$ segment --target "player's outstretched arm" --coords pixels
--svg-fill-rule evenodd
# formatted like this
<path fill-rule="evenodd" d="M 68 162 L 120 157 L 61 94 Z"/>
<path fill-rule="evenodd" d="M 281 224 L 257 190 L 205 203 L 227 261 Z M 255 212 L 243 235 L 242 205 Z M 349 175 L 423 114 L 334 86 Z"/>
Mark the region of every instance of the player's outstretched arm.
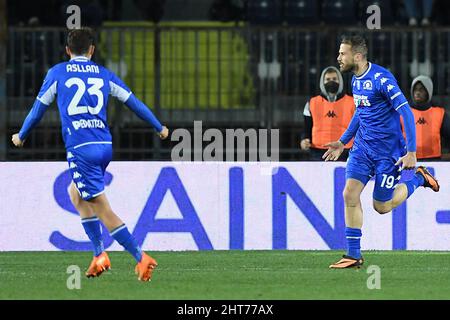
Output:
<path fill-rule="evenodd" d="M 357 113 L 358 112 L 355 112 L 351 120 L 347 129 L 343 134 L 339 140 L 340 141 L 345 145 L 346 144 L 355 136 L 358 130 L 360 125 L 359 121 L 359 117 Z"/>
<path fill-rule="evenodd" d="M 29 113 L 25 119 L 20 131 L 12 136 L 12 140 L 13 144 L 17 147 L 23 147 L 25 141 L 27 137 L 33 128 L 39 123 L 48 107 L 48 105 L 44 104 L 37 98 L 35 102 Z"/>
<path fill-rule="evenodd" d="M 416 165 L 417 160 L 416 155 L 416 137 L 414 116 L 408 104 L 406 103 L 397 108 L 397 112 L 399 112 L 403 119 L 407 143 L 407 154 L 399 159 L 395 165 L 400 165 L 400 170 L 407 169 L 414 169 Z"/>
<path fill-rule="evenodd" d="M 31 131 L 39 122 L 42 118 L 45 112 L 54 100 L 56 95 L 56 89 L 57 83 L 54 72 L 54 68 L 51 68 L 47 73 L 39 92 L 37 97 L 30 111 L 25 119 L 20 131 L 12 136 L 12 140 L 13 144 L 17 147 L 23 147 L 25 141 Z"/>
<path fill-rule="evenodd" d="M 154 127 L 158 134 L 161 139 L 166 139 L 169 135 L 169 131 L 167 127 L 163 126 L 150 109 L 141 101 L 136 97 L 121 79 L 111 72 L 109 85 L 110 83 L 111 90 L 110 94 L 118 99 L 122 102 L 140 118 Z"/>
<path fill-rule="evenodd" d="M 168 128 L 162 125 L 150 109 L 133 94 L 131 93 L 129 98 L 125 101 L 125 105 L 131 109 L 136 115 L 154 127 L 158 134 L 161 139 L 166 139 L 169 134 Z"/>

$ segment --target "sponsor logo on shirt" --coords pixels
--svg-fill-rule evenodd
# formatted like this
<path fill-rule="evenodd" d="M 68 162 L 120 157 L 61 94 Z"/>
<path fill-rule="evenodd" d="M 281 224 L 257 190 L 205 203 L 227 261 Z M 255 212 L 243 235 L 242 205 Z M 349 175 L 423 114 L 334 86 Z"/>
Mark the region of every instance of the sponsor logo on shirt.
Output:
<path fill-rule="evenodd" d="M 105 128 L 105 124 L 101 120 L 95 119 L 85 120 L 84 119 L 80 120 L 72 121 L 72 124 L 75 130 L 89 128 L 87 129 L 94 128 Z"/>
<path fill-rule="evenodd" d="M 371 106 L 370 102 L 369 101 L 368 96 L 364 95 L 362 95 L 354 94 L 353 96 L 355 105 L 356 107 Z"/>

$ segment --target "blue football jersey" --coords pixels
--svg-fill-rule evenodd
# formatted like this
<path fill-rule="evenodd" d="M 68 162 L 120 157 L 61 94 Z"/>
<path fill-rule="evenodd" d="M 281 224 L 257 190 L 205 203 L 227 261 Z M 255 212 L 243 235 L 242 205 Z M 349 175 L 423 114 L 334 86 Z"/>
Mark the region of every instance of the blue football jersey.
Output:
<path fill-rule="evenodd" d="M 362 75 L 358 77 L 354 75 L 352 79 L 352 86 L 353 96 L 356 108 L 356 114 L 359 118 L 359 128 L 356 134 L 354 142 L 356 147 L 365 149 L 370 153 L 389 156 L 406 153 L 406 147 L 401 128 L 400 119 L 400 115 L 396 110 L 403 106 L 408 104 L 407 100 L 401 91 L 395 78 L 388 70 L 378 65 L 369 62 L 368 70 Z"/>
<path fill-rule="evenodd" d="M 80 56 L 52 67 L 48 72 L 37 98 L 43 105 L 50 105 L 56 97 L 61 120 L 63 138 L 66 148 L 75 147 L 92 143 L 111 143 L 111 136 L 107 122 L 107 108 L 109 95 L 116 97 L 122 102 L 126 102 L 132 93 L 130 89 L 112 72 L 84 57 Z"/>

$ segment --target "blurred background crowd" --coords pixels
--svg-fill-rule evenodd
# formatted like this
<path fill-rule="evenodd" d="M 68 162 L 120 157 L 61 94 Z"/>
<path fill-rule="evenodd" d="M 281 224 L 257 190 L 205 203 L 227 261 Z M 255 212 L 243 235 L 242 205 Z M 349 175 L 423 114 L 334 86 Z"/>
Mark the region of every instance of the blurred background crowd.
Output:
<path fill-rule="evenodd" d="M 192 129 L 194 120 L 203 120 L 203 128 L 280 129 L 280 161 L 317 160 L 323 149 L 318 143 L 329 136 L 317 136 L 326 121 L 336 119 L 333 109 L 345 97 L 346 105 L 351 103 L 350 74 L 324 72 L 335 65 L 340 38 L 343 33 L 362 33 L 366 37 L 369 49 L 369 60 L 388 68 L 396 77 L 412 107 L 417 109 L 417 131 L 423 133 L 423 140 L 439 144 L 439 152 L 432 150 L 427 159 L 449 159 L 449 140 L 447 114 L 450 102 L 450 1 L 438 0 L 319 0 L 80 0 L 48 0 L 44 1 L 0 0 L 0 46 L 5 54 L 0 60 L 0 105 L 2 116 L 0 123 L 0 160 L 65 160 L 57 109 L 47 112 L 41 124 L 31 135 L 26 150 L 15 150 L 9 143 L 10 134 L 16 132 L 39 90 L 43 78 L 51 66 L 67 58 L 64 52 L 68 6 L 75 4 L 81 8 L 81 25 L 95 28 L 97 35 L 97 50 L 93 59 L 116 72 L 131 88 L 171 129 L 182 128 Z M 116 160 L 169 160 L 173 141 L 160 142 L 148 127 L 117 102 L 110 101 L 109 119 L 114 140 Z M 373 12 L 366 9 L 375 4 L 381 9 L 380 29 L 367 29 L 367 21 Z M 315 118 L 314 106 L 319 102 L 330 108 L 320 119 Z M 336 85 L 326 85 L 327 77 L 335 78 Z M 331 127 L 342 128 L 346 123 Z M 329 133 L 331 138 L 340 132 Z"/>

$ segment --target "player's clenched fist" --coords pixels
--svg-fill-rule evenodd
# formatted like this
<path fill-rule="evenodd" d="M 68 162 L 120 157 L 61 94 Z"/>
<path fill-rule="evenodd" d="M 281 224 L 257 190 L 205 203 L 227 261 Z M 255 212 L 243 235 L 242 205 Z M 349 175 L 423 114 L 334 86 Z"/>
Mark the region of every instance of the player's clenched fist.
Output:
<path fill-rule="evenodd" d="M 163 126 L 161 132 L 159 132 L 159 137 L 163 140 L 167 138 L 169 134 L 169 131 L 167 127 L 165 126 Z"/>
<path fill-rule="evenodd" d="M 13 135 L 12 134 L 12 139 L 11 139 L 13 143 L 15 146 L 20 148 L 23 147 L 24 141 L 23 139 L 23 142 L 20 138 L 18 133 L 17 133 Z"/>

